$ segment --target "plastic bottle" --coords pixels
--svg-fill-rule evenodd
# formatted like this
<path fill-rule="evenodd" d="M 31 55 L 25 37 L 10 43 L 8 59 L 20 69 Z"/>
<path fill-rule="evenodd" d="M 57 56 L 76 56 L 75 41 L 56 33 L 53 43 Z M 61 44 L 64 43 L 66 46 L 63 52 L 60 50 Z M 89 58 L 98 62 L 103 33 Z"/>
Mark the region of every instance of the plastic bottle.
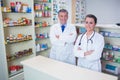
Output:
<path fill-rule="evenodd" d="M 37 44 L 36 47 L 36 52 L 39 52 L 40 50 L 40 44 Z"/>

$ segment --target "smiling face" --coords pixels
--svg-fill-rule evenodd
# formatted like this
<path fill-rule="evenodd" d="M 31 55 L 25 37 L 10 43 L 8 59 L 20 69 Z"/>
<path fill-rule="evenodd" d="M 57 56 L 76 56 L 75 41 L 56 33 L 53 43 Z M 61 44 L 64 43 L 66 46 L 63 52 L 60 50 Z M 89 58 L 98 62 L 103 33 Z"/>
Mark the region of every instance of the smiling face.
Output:
<path fill-rule="evenodd" d="M 86 30 L 90 32 L 93 31 L 96 24 L 94 19 L 90 17 L 86 17 L 85 22 L 85 24 Z"/>
<path fill-rule="evenodd" d="M 58 17 L 61 24 L 66 24 L 68 19 L 68 13 L 66 12 L 59 12 Z"/>

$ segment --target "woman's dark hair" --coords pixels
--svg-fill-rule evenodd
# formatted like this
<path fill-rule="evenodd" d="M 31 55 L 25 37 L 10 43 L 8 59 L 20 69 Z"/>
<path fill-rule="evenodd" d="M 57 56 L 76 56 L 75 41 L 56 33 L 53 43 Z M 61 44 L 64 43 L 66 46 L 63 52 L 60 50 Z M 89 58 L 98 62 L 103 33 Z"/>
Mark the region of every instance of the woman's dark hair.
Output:
<path fill-rule="evenodd" d="M 91 14 L 88 14 L 87 16 L 86 14 L 85 21 L 87 17 L 95 19 L 94 20 L 96 25 L 97 21 L 97 19 L 95 15 Z"/>
<path fill-rule="evenodd" d="M 66 12 L 68 15 L 68 11 L 65 9 L 61 9 L 58 11 L 58 15 L 60 12 Z"/>

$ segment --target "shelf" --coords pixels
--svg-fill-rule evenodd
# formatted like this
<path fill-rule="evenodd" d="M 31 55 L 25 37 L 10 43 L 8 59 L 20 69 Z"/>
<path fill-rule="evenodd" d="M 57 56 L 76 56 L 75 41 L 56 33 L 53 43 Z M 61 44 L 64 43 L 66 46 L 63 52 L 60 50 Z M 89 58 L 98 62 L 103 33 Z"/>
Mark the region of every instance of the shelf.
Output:
<path fill-rule="evenodd" d="M 110 62 L 116 63 L 112 61 L 114 60 L 109 60 L 101 59 L 101 61 Z"/>
<path fill-rule="evenodd" d="M 105 71 L 107 70 L 102 70 L 103 73 L 106 73 L 111 75 L 118 76 L 119 74 L 118 75 L 111 72 Z"/>
<path fill-rule="evenodd" d="M 41 1 L 35 0 L 34 4 L 35 3 L 51 3 L 51 0 L 47 1 Z"/>
<path fill-rule="evenodd" d="M 108 50 L 119 52 L 120 52 L 120 50 L 114 50 L 106 48 L 103 49 Z"/>
<path fill-rule="evenodd" d="M 6 42 L 6 44 L 10 44 L 22 42 L 29 41 L 33 39 L 28 39 L 24 40 L 14 41 Z"/>
<path fill-rule="evenodd" d="M 120 37 L 110 36 L 105 36 L 103 37 L 110 38 L 120 38 Z"/>
<path fill-rule="evenodd" d="M 35 10 L 35 12 L 39 12 L 46 11 L 52 11 L 50 10 Z"/>
<path fill-rule="evenodd" d="M 12 20 L 11 18 L 7 17 L 8 18 L 4 18 L 3 21 L 3 25 L 4 27 L 8 27 L 21 26 L 25 26 L 29 25 L 30 26 L 31 25 L 32 27 L 32 20 L 28 18 L 24 17 L 19 18 L 16 20 Z"/>
<path fill-rule="evenodd" d="M 51 49 L 49 48 L 45 49 L 44 49 L 37 52 L 35 53 L 38 53 Z"/>
<path fill-rule="evenodd" d="M 50 27 L 50 25 L 48 26 L 42 26 L 36 27 L 35 25 L 35 28 L 43 28 Z"/>
<path fill-rule="evenodd" d="M 24 24 L 26 25 L 16 25 L 8 26 L 4 26 L 4 28 L 8 28 L 15 27 L 21 27 L 32 26 L 32 24 L 28 25 Z"/>
<path fill-rule="evenodd" d="M 34 17 L 37 18 L 51 18 L 51 16 L 49 17 Z"/>
<path fill-rule="evenodd" d="M 1 12 L 4 13 L 13 13 L 11 14 L 16 13 L 14 14 L 22 13 L 27 14 L 32 12 Z"/>
<path fill-rule="evenodd" d="M 13 73 L 10 73 L 9 77 L 11 77 L 18 74 L 23 72 L 23 69 L 20 70 Z"/>
<path fill-rule="evenodd" d="M 48 39 L 50 38 L 36 38 L 35 41 L 43 40 Z"/>
<path fill-rule="evenodd" d="M 120 27 L 114 24 L 97 24 L 96 27 L 104 29 L 120 29 Z"/>
<path fill-rule="evenodd" d="M 103 29 L 112 29 L 113 31 L 113 29 L 117 30 L 120 29 L 120 26 L 118 26 L 114 24 L 98 24 L 97 23 L 96 28 Z M 76 24 L 74 25 L 79 27 L 81 26 L 84 26 L 84 24 Z"/>
<path fill-rule="evenodd" d="M 107 60 L 103 60 L 103 59 L 100 61 L 110 64 L 117 66 L 119 66 L 120 64 L 120 63 L 118 63 L 113 61 Z"/>
<path fill-rule="evenodd" d="M 10 60 L 7 59 L 8 63 L 9 62 L 20 59 L 24 57 L 32 55 L 34 53 L 30 53 L 22 55 L 21 55 L 17 57 L 15 56 L 17 55 L 10 56 L 14 58 L 10 58 L 12 59 Z"/>

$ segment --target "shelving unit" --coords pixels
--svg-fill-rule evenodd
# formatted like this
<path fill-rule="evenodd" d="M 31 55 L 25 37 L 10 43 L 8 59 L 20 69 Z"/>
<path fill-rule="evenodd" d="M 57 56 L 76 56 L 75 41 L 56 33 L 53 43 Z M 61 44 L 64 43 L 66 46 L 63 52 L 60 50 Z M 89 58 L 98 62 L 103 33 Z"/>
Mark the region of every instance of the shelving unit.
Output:
<path fill-rule="evenodd" d="M 35 21 L 34 25 L 35 23 L 35 30 L 36 40 L 35 38 L 36 42 L 36 55 L 39 55 L 48 56 L 50 47 L 49 35 L 49 31 L 51 30 L 49 30 L 51 25 L 53 24 L 52 19 L 52 0 L 34 0 L 34 12 L 35 16 L 34 17 Z"/>
<path fill-rule="evenodd" d="M 2 5 L 4 6 L 0 7 L 0 17 L 1 15 L 0 22 L 0 32 L 1 40 L 0 38 L 1 46 L 1 52 L 0 56 L 1 62 L 1 69 L 4 70 L 0 72 L 0 74 L 3 74 L 0 77 L 1 80 L 22 80 L 23 78 L 23 69 L 22 71 L 23 66 L 20 63 L 21 61 L 32 57 L 36 55 L 35 50 L 35 34 L 34 25 L 33 4 L 33 0 L 29 0 L 31 3 L 28 2 L 28 0 L 19 0 L 21 1 L 15 0 L 4 0 Z"/>
<path fill-rule="evenodd" d="M 106 73 L 112 74 L 117 76 L 120 75 L 120 41 L 119 43 L 120 39 L 120 35 L 119 28 L 120 30 L 119 26 L 113 25 L 115 26 L 112 26 L 108 28 L 104 27 L 106 28 L 100 28 L 99 30 L 101 34 L 105 37 L 105 45 L 102 57 L 102 63 L 103 65 L 102 64 L 103 70 L 103 72 L 108 72 Z"/>

